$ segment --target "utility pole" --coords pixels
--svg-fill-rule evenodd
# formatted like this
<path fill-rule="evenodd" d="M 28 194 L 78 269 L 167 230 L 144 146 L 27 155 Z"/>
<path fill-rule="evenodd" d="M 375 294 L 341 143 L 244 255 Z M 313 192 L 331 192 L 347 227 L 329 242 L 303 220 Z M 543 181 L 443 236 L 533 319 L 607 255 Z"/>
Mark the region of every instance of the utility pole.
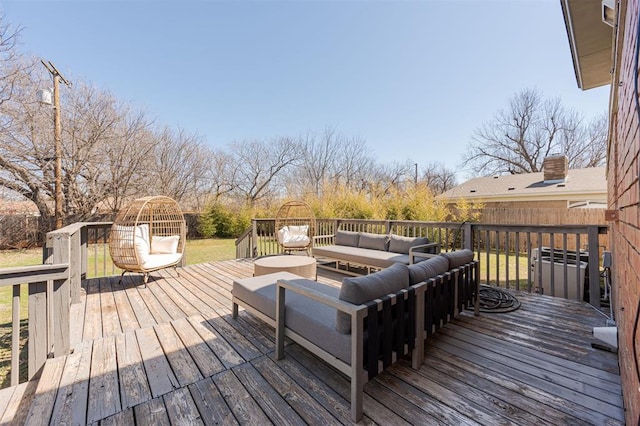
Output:
<path fill-rule="evenodd" d="M 414 183 L 417 187 L 418 181 L 418 163 L 414 163 L 415 168 Z"/>
<path fill-rule="evenodd" d="M 64 78 L 51 61 L 46 62 L 43 60 L 40 61 L 53 77 L 53 85 L 54 131 L 55 157 L 55 225 L 56 229 L 62 228 L 63 224 L 62 197 L 62 163 L 61 124 L 60 105 L 59 86 L 60 80 L 70 87 L 70 83 Z"/>

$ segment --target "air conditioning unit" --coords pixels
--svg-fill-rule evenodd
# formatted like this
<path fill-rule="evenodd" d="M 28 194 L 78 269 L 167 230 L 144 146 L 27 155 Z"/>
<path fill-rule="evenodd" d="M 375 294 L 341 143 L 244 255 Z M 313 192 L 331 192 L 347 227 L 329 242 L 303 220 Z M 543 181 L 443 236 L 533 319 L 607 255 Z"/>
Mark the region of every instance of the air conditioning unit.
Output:
<path fill-rule="evenodd" d="M 548 247 L 542 247 L 541 252 L 537 248 L 531 249 L 531 271 L 534 284 L 542 294 L 558 297 L 576 300 L 583 300 L 584 296 L 585 279 L 588 263 L 588 252 L 583 252 L 567 251 L 566 255 L 560 250 L 552 250 Z"/>

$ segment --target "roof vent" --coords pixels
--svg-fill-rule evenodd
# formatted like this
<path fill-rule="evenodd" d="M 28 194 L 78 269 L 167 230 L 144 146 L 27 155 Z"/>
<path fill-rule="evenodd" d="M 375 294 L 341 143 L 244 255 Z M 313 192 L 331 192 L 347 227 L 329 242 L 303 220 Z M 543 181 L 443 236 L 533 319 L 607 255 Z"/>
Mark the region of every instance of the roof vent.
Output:
<path fill-rule="evenodd" d="M 471 189 L 470 191 L 471 193 L 475 193 L 477 191 L 475 189 Z"/>
<path fill-rule="evenodd" d="M 509 187 L 508 190 L 510 191 L 515 190 L 515 187 Z"/>
<path fill-rule="evenodd" d="M 493 176 L 494 179 L 498 179 L 500 177 L 496 175 L 497 176 Z"/>

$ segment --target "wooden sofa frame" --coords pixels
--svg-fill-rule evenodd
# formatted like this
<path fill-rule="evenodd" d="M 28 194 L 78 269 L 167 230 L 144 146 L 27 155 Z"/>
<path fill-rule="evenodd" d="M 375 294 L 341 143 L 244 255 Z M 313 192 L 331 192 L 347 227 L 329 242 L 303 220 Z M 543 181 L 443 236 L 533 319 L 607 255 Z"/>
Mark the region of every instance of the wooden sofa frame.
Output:
<path fill-rule="evenodd" d="M 289 338 L 317 356 L 351 379 L 351 415 L 354 422 L 360 421 L 363 414 L 363 387 L 366 382 L 402 357 L 411 353 L 412 368 L 418 369 L 424 360 L 424 341 L 466 308 L 474 307 L 474 314 L 479 316 L 479 261 L 473 260 L 434 277 L 378 299 L 359 305 L 346 302 L 316 290 L 311 286 L 304 286 L 291 279 L 278 279 L 275 286 L 275 320 L 248 303 L 233 295 L 233 318 L 238 316 L 238 304 L 276 329 L 276 359 L 284 358 L 285 337 Z M 287 327 L 285 314 L 286 292 L 295 292 L 316 302 L 324 304 L 349 315 L 351 319 L 351 344 L 350 363 L 345 362 L 326 350 L 321 348 L 304 336 Z M 393 327 L 392 315 L 394 308 L 396 317 L 400 316 L 399 312 L 410 312 L 401 328 L 406 331 L 406 335 L 397 339 L 396 347 L 392 347 L 393 337 L 399 330 Z M 377 334 L 369 330 L 376 326 L 373 313 L 377 313 L 382 329 Z M 382 336 L 382 344 L 367 338 L 370 335 Z M 367 365 L 365 366 L 365 345 L 367 345 Z M 365 323 L 369 332 L 365 334 Z"/>
<path fill-rule="evenodd" d="M 421 329 L 421 320 L 424 316 L 423 303 L 416 302 L 424 298 L 425 282 L 412 286 L 399 292 L 363 305 L 356 305 L 339 300 L 308 288 L 302 288 L 287 280 L 279 280 L 277 284 L 276 303 L 276 360 L 284 358 L 285 335 L 350 378 L 351 415 L 354 422 L 358 422 L 363 416 L 363 389 L 366 382 L 381 372 L 390 365 L 396 362 L 398 358 L 411 353 L 412 359 L 412 368 L 418 369 L 422 361 L 423 350 L 414 350 L 423 340 Z M 285 327 L 285 295 L 287 290 L 299 293 L 317 302 L 328 305 L 351 316 L 351 359 L 349 365 L 311 342 L 305 337 Z M 365 324 L 371 325 L 377 321 L 366 322 L 376 313 L 386 319 L 382 335 L 388 339 L 393 331 L 387 324 L 391 322 L 391 309 L 404 301 L 407 310 L 414 311 L 408 317 L 415 322 L 408 326 L 414 330 L 406 339 L 399 339 L 402 347 L 393 348 L 389 341 L 378 346 L 378 340 L 370 338 L 365 342 Z M 368 364 L 366 370 L 364 363 L 364 344 L 368 345 Z M 382 353 L 372 350 L 382 345 Z"/>

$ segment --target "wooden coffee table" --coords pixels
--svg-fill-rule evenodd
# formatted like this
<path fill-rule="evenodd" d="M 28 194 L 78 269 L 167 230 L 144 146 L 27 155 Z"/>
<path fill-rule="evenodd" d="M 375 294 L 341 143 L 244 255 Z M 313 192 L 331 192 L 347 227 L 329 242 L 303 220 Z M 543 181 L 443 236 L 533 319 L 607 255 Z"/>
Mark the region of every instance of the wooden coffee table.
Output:
<path fill-rule="evenodd" d="M 299 276 L 315 280 L 317 279 L 316 264 L 315 258 L 307 256 L 287 255 L 281 256 L 270 256 L 259 259 L 254 262 L 254 276 L 259 276 L 277 272 L 289 272 Z"/>

